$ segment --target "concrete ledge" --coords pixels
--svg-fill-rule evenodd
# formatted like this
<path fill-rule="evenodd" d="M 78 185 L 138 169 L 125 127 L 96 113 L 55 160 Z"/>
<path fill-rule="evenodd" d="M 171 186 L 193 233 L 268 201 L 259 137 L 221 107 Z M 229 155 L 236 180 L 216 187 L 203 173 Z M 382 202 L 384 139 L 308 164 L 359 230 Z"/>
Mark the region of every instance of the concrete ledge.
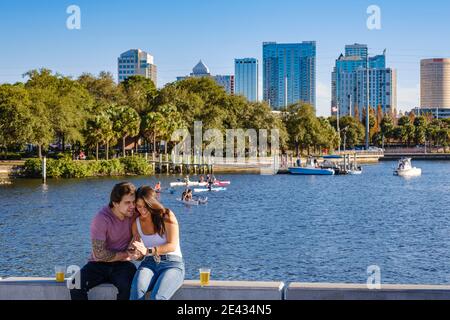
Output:
<path fill-rule="evenodd" d="M 380 289 L 369 290 L 365 284 L 340 284 L 318 283 L 290 283 L 287 288 L 283 282 L 258 282 L 236 281 L 211 281 L 208 286 L 201 287 L 198 280 L 186 280 L 183 285 L 174 296 L 172 300 L 301 300 L 450 300 L 450 286 L 436 285 L 382 285 Z M 65 283 L 58 283 L 52 278 L 5 278 L 0 280 L 0 300 L 70 300 L 70 295 Z M 89 293 L 89 298 L 93 300 L 116 300 L 117 289 L 112 284 L 105 284 L 92 289 Z"/>
<path fill-rule="evenodd" d="M 209 285 L 204 287 L 200 286 L 199 281 L 186 280 L 178 292 L 174 295 L 173 300 L 282 300 L 283 296 L 284 286 L 284 282 L 258 282 L 236 281 L 211 281 Z"/>
<path fill-rule="evenodd" d="M 56 282 L 53 278 L 5 278 L 0 280 L 0 300 L 70 300 L 70 293 L 65 282 L 61 283 Z M 109 284 L 105 284 L 94 288 L 89 293 L 89 299 L 96 300 L 116 300 L 117 290 L 115 287 Z"/>
<path fill-rule="evenodd" d="M 283 296 L 284 286 L 284 282 L 256 282 L 234 281 L 211 281 L 208 286 L 201 287 L 198 280 L 186 280 L 181 288 L 177 292 L 172 299 L 175 300 L 282 300 Z M 61 283 L 56 282 L 53 278 L 6 278 L 0 280 L 0 300 L 70 300 L 70 294 L 65 282 Z M 89 293 L 89 299 L 96 300 L 116 300 L 117 290 L 112 284 L 105 284 L 92 289 Z"/>
<path fill-rule="evenodd" d="M 366 284 L 338 284 L 316 283 L 290 283 L 286 290 L 286 300 L 450 300 L 450 286 L 432 285 L 381 285 L 381 289 L 368 289 Z"/>

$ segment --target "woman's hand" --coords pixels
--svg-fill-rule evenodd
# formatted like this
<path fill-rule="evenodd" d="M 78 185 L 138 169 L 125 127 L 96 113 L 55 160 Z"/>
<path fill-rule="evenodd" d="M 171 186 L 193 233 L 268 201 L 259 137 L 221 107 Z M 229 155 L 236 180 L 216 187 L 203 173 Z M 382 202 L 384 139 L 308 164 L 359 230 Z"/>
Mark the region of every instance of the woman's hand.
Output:
<path fill-rule="evenodd" d="M 142 241 L 134 241 L 132 245 L 135 247 L 136 251 L 143 255 L 144 257 L 147 253 L 147 249 Z"/>

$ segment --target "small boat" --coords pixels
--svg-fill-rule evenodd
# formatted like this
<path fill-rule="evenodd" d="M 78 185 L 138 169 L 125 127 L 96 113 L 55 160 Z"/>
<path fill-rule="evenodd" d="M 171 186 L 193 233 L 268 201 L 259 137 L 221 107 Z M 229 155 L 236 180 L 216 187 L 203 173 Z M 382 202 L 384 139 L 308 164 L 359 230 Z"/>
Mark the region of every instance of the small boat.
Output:
<path fill-rule="evenodd" d="M 195 200 L 196 199 L 188 200 L 182 200 L 181 198 L 177 198 L 176 200 L 181 202 L 187 205 L 198 205 L 207 204 L 208 200 L 208 198 L 207 197 L 203 198 L 199 197 L 199 198 Z"/>
<path fill-rule="evenodd" d="M 207 188 L 194 188 L 194 192 L 198 193 L 201 192 L 216 192 L 228 190 L 226 188 L 222 187 L 218 187 L 216 188 L 211 188 L 211 190 Z"/>
<path fill-rule="evenodd" d="M 291 167 L 287 170 L 291 173 L 289 174 L 298 175 L 334 175 L 336 171 L 330 168 L 321 168 L 317 165 L 317 159 L 310 157 L 308 159 L 305 167 Z"/>
<path fill-rule="evenodd" d="M 352 169 L 348 171 L 348 174 L 353 175 L 361 175 L 362 173 L 362 168 L 355 168 L 357 169 Z"/>
<path fill-rule="evenodd" d="M 362 173 L 362 167 L 357 165 L 356 163 L 352 163 L 354 164 L 352 165 L 350 170 L 348 170 L 348 174 L 353 175 L 361 175 Z"/>
<path fill-rule="evenodd" d="M 395 169 L 393 174 L 396 176 L 411 177 L 415 176 L 419 176 L 422 174 L 422 170 L 420 168 L 412 167 L 411 160 L 411 158 L 402 158 L 398 163 L 397 168 Z"/>

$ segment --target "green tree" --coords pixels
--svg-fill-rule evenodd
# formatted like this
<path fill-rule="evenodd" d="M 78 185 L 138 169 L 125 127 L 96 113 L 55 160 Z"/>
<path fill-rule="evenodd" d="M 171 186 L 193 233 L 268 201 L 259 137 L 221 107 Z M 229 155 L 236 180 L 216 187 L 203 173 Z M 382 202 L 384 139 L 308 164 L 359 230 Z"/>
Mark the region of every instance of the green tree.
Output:
<path fill-rule="evenodd" d="M 107 109 L 110 105 L 115 104 L 117 105 L 120 104 L 126 100 L 123 93 L 115 82 L 112 73 L 101 71 L 97 77 L 96 77 L 91 74 L 87 73 L 83 73 L 77 80 L 85 90 L 86 89 L 94 100 L 94 104 L 93 111 L 97 114 L 99 114 Z"/>
<path fill-rule="evenodd" d="M 297 156 L 306 148 L 308 154 L 310 154 L 310 148 L 314 146 L 319 139 L 315 136 L 319 133 L 320 127 L 320 123 L 316 117 L 314 109 L 311 105 L 302 103 L 290 105 L 286 110 L 283 110 L 284 114 L 284 122 L 290 138 L 290 144 L 295 147 Z"/>
<path fill-rule="evenodd" d="M 110 141 L 114 138 L 114 134 L 113 130 L 112 123 L 107 114 L 103 113 L 103 114 L 95 116 L 95 117 L 87 121 L 86 140 L 89 144 L 92 144 L 96 146 L 96 160 L 99 161 L 99 146 L 102 142 L 105 144 L 106 158 L 109 159 L 109 145 Z"/>
<path fill-rule="evenodd" d="M 156 141 L 162 137 L 163 133 L 161 128 L 163 128 L 165 119 L 161 113 L 157 112 L 149 112 L 142 118 L 141 127 L 141 131 L 144 137 L 149 142 L 153 142 L 153 152 L 156 152 L 157 148 L 156 145 Z"/>
<path fill-rule="evenodd" d="M 156 95 L 157 91 L 155 85 L 152 80 L 140 75 L 135 75 L 127 78 L 122 82 L 120 83 L 119 87 L 123 94 L 127 105 L 135 110 L 139 115 L 143 115 L 150 110 L 150 103 Z"/>
<path fill-rule="evenodd" d="M 398 125 L 400 128 L 400 139 L 401 141 L 409 146 L 414 139 L 415 137 L 415 128 L 409 116 L 402 116 L 398 121 Z"/>
<path fill-rule="evenodd" d="M 389 140 L 390 139 L 394 138 L 394 121 L 391 115 L 389 114 L 385 114 L 382 119 L 380 125 L 380 130 L 382 137 L 383 137 Z"/>
<path fill-rule="evenodd" d="M 427 125 L 427 119 L 423 116 L 417 116 L 419 117 L 415 117 L 414 121 L 415 133 L 414 141 L 416 145 L 425 144 Z"/>
<path fill-rule="evenodd" d="M 93 101 L 88 91 L 81 86 L 81 84 L 59 74 L 53 75 L 51 71 L 46 69 L 28 71 L 25 75 L 30 78 L 24 86 L 29 90 L 33 103 L 42 104 L 47 116 L 45 120 L 49 121 L 53 131 L 60 140 L 64 150 L 66 141 L 74 143 L 83 140 L 82 132 L 88 116 L 91 111 Z"/>
<path fill-rule="evenodd" d="M 357 145 L 363 143 L 365 135 L 364 127 L 358 119 L 350 116 L 345 116 L 340 118 L 340 122 L 341 136 L 340 140 L 343 144 L 345 139 L 345 147 L 353 148 Z M 329 118 L 330 123 L 337 131 L 337 120 L 335 116 Z"/>
<path fill-rule="evenodd" d="M 111 120 L 113 124 L 113 130 L 116 134 L 116 136 L 122 138 L 122 149 L 123 157 L 127 156 L 125 150 L 126 148 L 126 138 L 130 137 L 134 137 L 139 134 L 140 124 L 141 120 L 138 114 L 134 109 L 127 106 L 113 106 L 108 112 Z"/>
<path fill-rule="evenodd" d="M 3 146 L 6 151 L 8 147 L 14 145 L 20 145 L 26 143 L 31 136 L 32 132 L 31 121 L 32 116 L 30 112 L 31 101 L 28 93 L 22 85 L 12 85 L 7 84 L 3 85 L 0 85 L 0 146 Z"/>
<path fill-rule="evenodd" d="M 163 116 L 164 120 L 163 124 L 159 128 L 160 134 L 165 143 L 165 152 L 167 155 L 168 149 L 168 145 L 171 140 L 171 137 L 174 131 L 178 129 L 187 127 L 181 115 L 177 110 L 175 106 L 171 104 L 169 104 L 158 107 L 158 112 Z"/>

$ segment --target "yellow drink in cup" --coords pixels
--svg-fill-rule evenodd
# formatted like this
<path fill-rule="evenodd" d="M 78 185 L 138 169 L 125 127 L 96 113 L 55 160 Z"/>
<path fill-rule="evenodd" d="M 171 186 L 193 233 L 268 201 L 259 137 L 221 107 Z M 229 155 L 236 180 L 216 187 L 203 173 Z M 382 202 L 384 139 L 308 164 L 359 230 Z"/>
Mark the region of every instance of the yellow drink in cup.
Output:
<path fill-rule="evenodd" d="M 210 271 L 212 271 L 208 268 L 201 268 L 199 269 L 200 275 L 200 282 L 201 286 L 205 286 L 209 284 L 210 278 Z"/>
<path fill-rule="evenodd" d="M 59 282 L 64 282 L 65 280 L 65 267 L 63 266 L 57 266 L 55 267 L 56 281 Z"/>

